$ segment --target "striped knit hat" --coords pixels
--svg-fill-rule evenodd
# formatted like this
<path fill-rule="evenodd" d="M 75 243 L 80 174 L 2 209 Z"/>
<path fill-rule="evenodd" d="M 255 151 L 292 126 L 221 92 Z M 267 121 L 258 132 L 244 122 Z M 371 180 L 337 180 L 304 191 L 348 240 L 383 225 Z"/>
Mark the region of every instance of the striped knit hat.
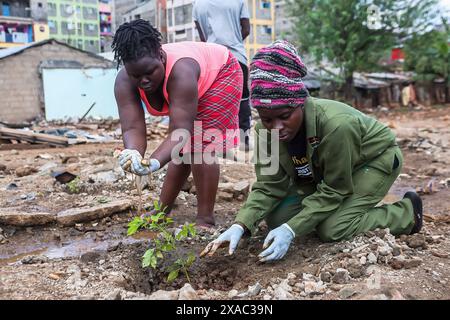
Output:
<path fill-rule="evenodd" d="M 302 77 L 306 76 L 307 70 L 296 49 L 293 45 L 285 41 L 278 40 L 258 51 L 253 58 L 250 67 L 251 91 L 251 105 L 256 108 L 262 107 L 266 108 L 295 107 L 303 106 L 308 95 L 307 89 L 302 81 Z"/>

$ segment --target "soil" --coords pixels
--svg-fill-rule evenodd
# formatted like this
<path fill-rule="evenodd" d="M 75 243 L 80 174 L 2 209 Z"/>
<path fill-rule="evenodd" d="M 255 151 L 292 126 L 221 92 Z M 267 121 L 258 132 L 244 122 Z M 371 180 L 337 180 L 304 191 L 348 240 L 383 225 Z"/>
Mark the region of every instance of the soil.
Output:
<path fill-rule="evenodd" d="M 212 257 L 197 257 L 206 244 L 231 225 L 235 214 L 245 200 L 218 199 L 215 209 L 217 230 L 211 232 L 201 231 L 198 236 L 182 243 L 178 250 L 178 254 L 195 253 L 197 258 L 189 274 L 192 286 L 200 299 L 261 299 L 284 298 L 279 293 L 284 282 L 288 283 L 287 298 L 294 299 L 450 299 L 450 293 L 450 188 L 450 106 L 411 112 L 394 111 L 371 114 L 390 126 L 396 133 L 404 154 L 404 164 L 402 173 L 385 198 L 384 202 L 396 202 L 408 189 L 421 191 L 426 219 L 420 238 L 402 236 L 390 242 L 393 249 L 396 245 L 407 258 L 409 265 L 399 261 L 394 253 L 382 254 L 383 246 L 390 241 L 385 232 L 365 235 L 349 241 L 336 243 L 322 243 L 314 233 L 295 240 L 285 258 L 277 263 L 258 264 L 257 256 L 261 249 L 267 230 L 263 223 L 256 237 L 242 240 L 234 256 L 228 256 L 225 249 L 221 249 Z M 117 299 L 119 290 L 121 299 L 147 298 L 159 290 L 178 290 L 188 281 L 182 273 L 172 284 L 166 281 L 167 274 L 161 266 L 156 269 L 142 269 L 141 257 L 151 245 L 153 234 L 142 233 L 135 237 L 126 237 L 127 224 L 137 212 L 133 209 L 98 220 L 81 223 L 71 227 L 61 227 L 54 225 L 19 227 L 0 225 L 0 299 Z M 137 204 L 137 194 L 131 176 L 120 176 L 113 153 L 120 143 L 78 145 L 65 148 L 0 151 L 0 209 L 20 212 L 44 212 L 55 213 L 70 208 L 91 206 L 118 199 L 132 199 Z M 195 219 L 197 199 L 194 193 L 182 192 L 172 215 L 176 226 Z M 228 164 L 221 166 L 221 182 L 255 181 L 252 164 Z M 80 177 L 79 189 L 74 191 L 56 181 L 43 166 L 53 163 Z M 156 187 L 143 189 L 146 205 L 157 199 L 165 172 L 163 171 L 154 177 Z M 105 182 L 97 181 L 93 175 L 109 171 L 116 173 L 117 178 Z M 257 295 L 231 294 L 233 290 L 244 293 L 257 282 L 263 288 Z M 375 263 L 355 263 L 369 258 L 371 252 L 377 257 Z M 339 280 L 339 268 L 347 270 L 350 277 Z M 161 138 L 150 141 L 149 150 L 154 150 Z M 359 246 L 365 248 L 364 254 L 357 255 L 353 250 Z M 33 169 L 19 178 L 18 173 L 28 166 Z M 368 285 L 375 279 L 377 286 Z"/>

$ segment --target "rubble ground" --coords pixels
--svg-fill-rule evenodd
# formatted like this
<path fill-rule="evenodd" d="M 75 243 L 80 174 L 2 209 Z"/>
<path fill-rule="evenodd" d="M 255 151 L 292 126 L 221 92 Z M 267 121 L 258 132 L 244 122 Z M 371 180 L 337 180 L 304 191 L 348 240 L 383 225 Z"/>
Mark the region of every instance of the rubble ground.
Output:
<path fill-rule="evenodd" d="M 417 235 L 393 237 L 388 229 L 369 232 L 347 241 L 323 244 L 314 233 L 295 240 L 284 259 L 275 263 L 260 264 L 257 260 L 267 229 L 263 222 L 256 237 L 242 240 L 235 254 L 227 257 L 223 248 L 212 257 L 197 258 L 190 273 L 191 284 L 182 276 L 170 284 L 165 281 L 167 275 L 159 269 L 142 269 L 141 257 L 151 244 L 151 239 L 144 232 L 132 237 L 126 237 L 127 224 L 136 213 L 138 198 L 133 178 L 124 174 L 113 157 L 114 148 L 121 147 L 119 142 L 77 145 L 64 148 L 0 151 L 0 282 L 0 299 L 245 299 L 260 300 L 283 299 L 450 299 L 450 212 L 450 109 L 446 107 L 410 112 L 386 112 L 373 114 L 395 131 L 405 159 L 402 173 L 384 200 L 389 203 L 400 199 L 406 191 L 414 189 L 423 196 L 425 219 L 424 229 Z M 196 238 L 186 240 L 179 248 L 180 252 L 194 251 L 197 256 L 204 246 L 232 223 L 235 214 L 242 204 L 255 177 L 251 164 L 226 164 L 221 167 L 221 180 L 216 207 L 217 230 L 213 234 L 201 231 Z M 190 181 L 179 195 L 173 214 L 176 226 L 193 220 L 196 212 L 195 188 Z M 165 174 L 164 170 L 154 176 L 152 181 L 143 191 L 146 206 L 156 199 Z M 61 169 L 80 177 L 71 184 L 61 184 L 50 174 Z M 149 150 L 153 149 L 164 134 L 152 127 Z"/>

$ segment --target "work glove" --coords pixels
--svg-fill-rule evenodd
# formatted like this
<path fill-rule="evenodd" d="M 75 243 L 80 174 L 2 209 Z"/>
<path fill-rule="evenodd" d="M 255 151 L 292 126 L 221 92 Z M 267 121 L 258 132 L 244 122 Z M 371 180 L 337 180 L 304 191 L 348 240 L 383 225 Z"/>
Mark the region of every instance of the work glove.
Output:
<path fill-rule="evenodd" d="M 263 246 L 264 251 L 259 254 L 260 260 L 262 262 L 277 260 L 281 259 L 285 255 L 289 248 L 291 242 L 294 238 L 295 234 L 291 227 L 285 223 L 284 224 L 270 231 L 265 240 Z M 267 248 L 270 242 L 272 242 L 270 246 Z"/>
<path fill-rule="evenodd" d="M 119 163 L 123 170 L 133 173 L 137 175 L 147 175 L 159 169 L 161 165 L 157 159 L 150 159 L 150 161 L 143 160 L 142 155 L 136 150 L 130 149 L 126 149 L 121 151 L 119 155 Z"/>
<path fill-rule="evenodd" d="M 239 242 L 245 230 L 241 225 L 237 224 L 233 224 L 231 227 L 224 232 L 216 239 L 208 244 L 205 249 L 201 252 L 200 257 L 201 257 L 207 254 L 211 257 L 219 247 L 228 242 L 229 242 L 229 254 L 232 255 L 236 249 Z"/>

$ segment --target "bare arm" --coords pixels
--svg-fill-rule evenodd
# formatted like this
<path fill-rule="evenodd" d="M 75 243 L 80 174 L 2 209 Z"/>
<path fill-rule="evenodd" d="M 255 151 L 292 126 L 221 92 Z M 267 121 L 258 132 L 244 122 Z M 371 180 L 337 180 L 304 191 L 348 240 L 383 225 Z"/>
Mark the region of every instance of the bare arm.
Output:
<path fill-rule="evenodd" d="M 122 131 L 124 146 L 127 149 L 137 149 L 143 157 L 147 146 L 146 135 L 146 128 L 144 112 L 141 106 L 140 98 L 136 87 L 131 84 L 124 69 L 122 69 L 118 74 L 116 78 L 114 89 L 115 96 L 118 107 L 119 114 Z"/>
<path fill-rule="evenodd" d="M 200 39 L 202 42 L 206 42 L 206 39 L 204 34 L 201 28 L 199 23 L 197 22 L 199 21 L 195 21 L 195 24 L 199 34 Z"/>
<path fill-rule="evenodd" d="M 200 74 L 200 67 L 197 62 L 191 59 L 182 59 L 177 62 L 173 68 L 167 84 L 167 89 L 170 99 L 169 114 L 170 118 L 169 131 L 169 135 L 153 153 L 150 157 L 157 159 L 160 163 L 162 167 L 171 161 L 171 155 L 173 148 L 180 143 L 178 139 L 175 139 L 174 131 L 178 129 L 184 129 L 193 134 L 194 122 L 197 114 L 198 100 L 198 86 L 197 82 Z"/>
<path fill-rule="evenodd" d="M 244 40 L 249 36 L 250 32 L 250 20 L 247 18 L 242 18 L 240 19 L 241 29 L 242 39 Z"/>

